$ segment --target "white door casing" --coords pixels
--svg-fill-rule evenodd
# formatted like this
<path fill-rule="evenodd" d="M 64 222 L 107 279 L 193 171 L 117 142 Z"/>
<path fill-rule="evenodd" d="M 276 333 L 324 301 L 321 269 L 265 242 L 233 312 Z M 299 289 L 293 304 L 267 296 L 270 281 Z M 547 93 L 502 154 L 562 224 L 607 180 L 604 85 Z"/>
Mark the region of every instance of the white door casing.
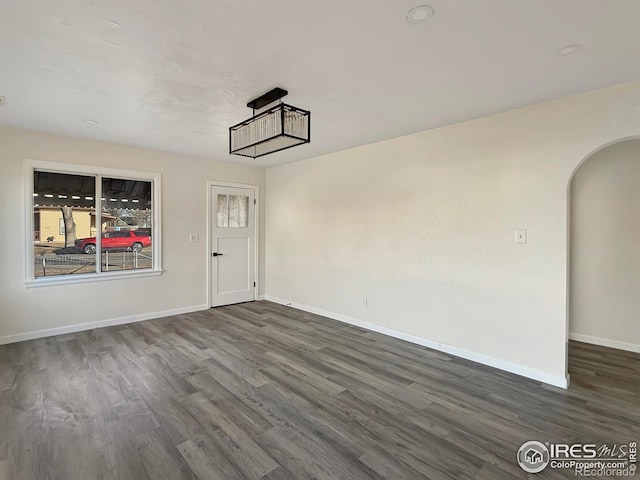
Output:
<path fill-rule="evenodd" d="M 212 307 L 255 300 L 255 224 L 256 216 L 255 189 L 217 185 L 210 185 L 210 248 L 209 254 L 210 270 L 210 303 Z"/>

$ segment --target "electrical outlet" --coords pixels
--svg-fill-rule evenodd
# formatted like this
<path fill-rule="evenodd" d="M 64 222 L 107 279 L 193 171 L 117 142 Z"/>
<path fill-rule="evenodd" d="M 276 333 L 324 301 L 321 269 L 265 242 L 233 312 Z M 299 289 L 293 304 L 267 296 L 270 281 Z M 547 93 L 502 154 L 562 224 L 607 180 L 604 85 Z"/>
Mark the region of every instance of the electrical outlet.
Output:
<path fill-rule="evenodd" d="M 361 302 L 362 306 L 366 308 L 368 303 L 368 301 L 367 297 L 362 297 L 362 298 Z"/>

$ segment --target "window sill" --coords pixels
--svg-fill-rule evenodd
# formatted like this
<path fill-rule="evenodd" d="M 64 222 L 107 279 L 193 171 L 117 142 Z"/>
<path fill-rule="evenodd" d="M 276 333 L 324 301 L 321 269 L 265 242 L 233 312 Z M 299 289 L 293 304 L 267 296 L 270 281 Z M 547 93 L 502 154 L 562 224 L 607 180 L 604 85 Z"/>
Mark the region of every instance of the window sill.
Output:
<path fill-rule="evenodd" d="M 95 273 L 93 274 L 81 274 L 64 277 L 61 276 L 57 277 L 41 278 L 33 280 L 24 281 L 25 288 L 36 288 L 40 287 L 64 285 L 88 283 L 127 279 L 160 276 L 164 271 L 160 269 L 149 269 L 142 271 L 128 271 Z"/>

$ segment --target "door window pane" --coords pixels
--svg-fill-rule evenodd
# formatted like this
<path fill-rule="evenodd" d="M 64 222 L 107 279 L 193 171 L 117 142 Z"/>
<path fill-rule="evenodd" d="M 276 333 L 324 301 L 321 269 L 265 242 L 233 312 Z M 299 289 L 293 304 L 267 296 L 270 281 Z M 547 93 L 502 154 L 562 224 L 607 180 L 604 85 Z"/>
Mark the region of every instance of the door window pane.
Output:
<path fill-rule="evenodd" d="M 222 228 L 247 228 L 249 225 L 249 196 L 227 195 L 219 194 L 217 204 L 217 227 Z"/>
<path fill-rule="evenodd" d="M 234 228 L 239 227 L 239 203 L 237 195 L 229 195 L 229 227 Z"/>
<path fill-rule="evenodd" d="M 219 194 L 218 196 L 217 219 L 217 227 L 225 228 L 228 227 L 228 196 Z"/>
<path fill-rule="evenodd" d="M 239 227 L 244 228 L 248 228 L 249 212 L 249 196 L 239 196 Z"/>

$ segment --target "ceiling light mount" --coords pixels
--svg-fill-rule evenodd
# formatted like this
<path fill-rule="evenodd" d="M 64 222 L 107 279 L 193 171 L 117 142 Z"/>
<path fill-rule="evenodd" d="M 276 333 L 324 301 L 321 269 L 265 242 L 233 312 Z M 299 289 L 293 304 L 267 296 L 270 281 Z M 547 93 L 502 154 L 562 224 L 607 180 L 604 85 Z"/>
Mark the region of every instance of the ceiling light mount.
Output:
<path fill-rule="evenodd" d="M 253 110 L 253 117 L 229 128 L 229 150 L 231 154 L 255 158 L 310 142 L 310 112 L 281 102 L 277 105 L 270 108 L 256 115 L 256 110 L 265 107 L 287 95 L 287 91 L 281 88 L 274 88 L 263 95 L 248 102 L 246 106 Z"/>
<path fill-rule="evenodd" d="M 247 107 L 256 110 L 260 109 L 288 95 L 288 91 L 281 88 L 277 87 L 257 98 L 252 100 L 247 103 Z"/>
<path fill-rule="evenodd" d="M 434 9 L 428 5 L 419 5 L 409 10 L 406 16 L 406 22 L 414 24 L 421 23 L 427 21 L 433 17 L 435 13 Z"/>

